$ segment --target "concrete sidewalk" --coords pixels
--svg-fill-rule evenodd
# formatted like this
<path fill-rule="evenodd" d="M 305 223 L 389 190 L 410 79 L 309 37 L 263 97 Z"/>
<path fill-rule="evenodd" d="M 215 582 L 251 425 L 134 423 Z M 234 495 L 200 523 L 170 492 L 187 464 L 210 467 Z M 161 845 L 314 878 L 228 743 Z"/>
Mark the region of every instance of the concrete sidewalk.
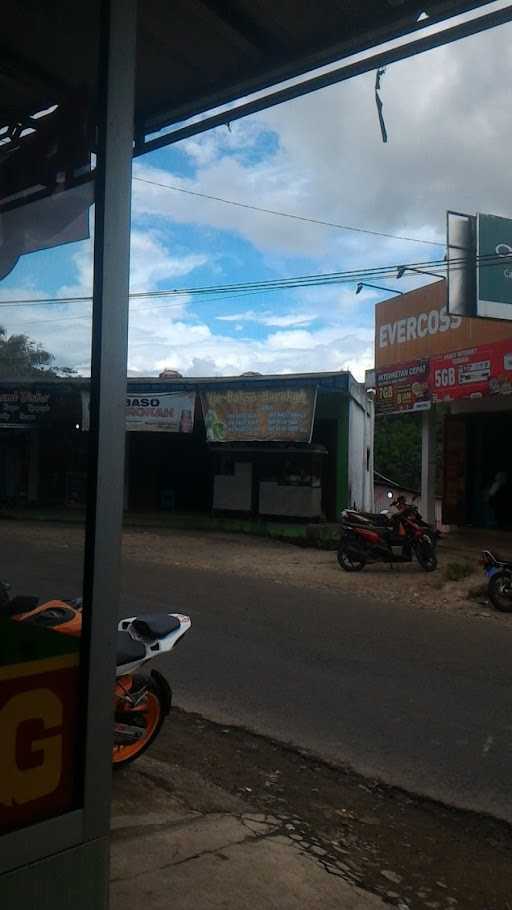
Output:
<path fill-rule="evenodd" d="M 281 910 L 378 910 L 386 905 L 379 898 L 351 885 L 341 877 L 340 870 L 326 865 L 321 847 L 305 843 L 293 830 L 294 826 L 276 817 L 262 815 L 252 811 L 249 800 L 240 799 L 209 783 L 195 773 L 144 756 L 130 768 L 115 774 L 112 819 L 111 882 L 111 910 L 233 910 L 248 906 Z"/>

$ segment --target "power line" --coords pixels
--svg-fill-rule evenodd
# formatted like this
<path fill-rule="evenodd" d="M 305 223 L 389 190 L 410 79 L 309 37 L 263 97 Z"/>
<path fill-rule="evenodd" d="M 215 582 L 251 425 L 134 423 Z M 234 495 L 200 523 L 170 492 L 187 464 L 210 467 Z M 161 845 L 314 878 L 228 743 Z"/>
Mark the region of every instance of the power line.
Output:
<path fill-rule="evenodd" d="M 134 175 L 133 180 L 169 190 L 204 199 L 265 214 L 336 229 L 386 238 L 406 242 L 411 242 L 439 247 L 444 247 L 445 243 L 440 243 L 422 238 L 394 234 L 378 230 L 347 225 L 316 218 L 266 208 L 197 191 L 190 190 L 176 185 L 167 184 Z"/>
<path fill-rule="evenodd" d="M 324 287 L 355 283 L 362 279 L 390 279 L 395 277 L 398 265 L 371 269 L 319 274 L 265 282 L 242 283 L 237 285 L 215 286 L 208 286 L 200 288 L 172 289 L 133 293 L 129 295 L 131 299 L 151 300 L 171 297 L 190 296 L 196 298 L 196 303 L 202 303 L 238 299 L 259 294 L 310 287 Z M 82 302 L 91 303 L 92 297 L 77 297 L 73 298 L 39 298 L 0 303 L 0 308 L 16 308 L 29 305 L 40 305 L 47 306 L 51 304 Z M 512 256 L 496 256 L 492 254 L 475 258 L 482 268 L 503 265 L 503 261 L 512 258 Z M 429 266 L 436 269 L 440 279 L 443 279 L 448 264 L 443 260 L 410 264 L 404 268 L 413 268 L 423 266 Z M 82 321 L 91 317 L 85 316 L 64 316 L 54 319 L 25 322 L 21 326 L 73 321 Z M 450 260 L 450 269 L 459 270 L 467 266 L 467 258 Z M 154 308 L 159 310 L 168 309 L 180 309 L 181 304 L 177 302 Z"/>
<path fill-rule="evenodd" d="M 170 288 L 144 292 L 133 292 L 129 294 L 130 299 L 140 299 L 157 298 L 173 296 L 192 296 L 201 294 L 226 293 L 251 289 L 263 290 L 282 287 L 295 287 L 311 284 L 319 284 L 368 277 L 381 278 L 395 274 L 400 265 L 390 265 L 328 273 L 320 273 L 297 276 L 281 279 L 271 279 L 263 281 L 244 282 L 225 285 L 217 285 L 182 288 Z M 86 302 L 91 303 L 92 296 L 69 296 L 71 297 L 23 298 L 0 300 L 0 307 L 35 306 L 46 306 L 50 304 L 65 304 Z M 410 263 L 405 268 L 447 268 L 443 259 Z"/>

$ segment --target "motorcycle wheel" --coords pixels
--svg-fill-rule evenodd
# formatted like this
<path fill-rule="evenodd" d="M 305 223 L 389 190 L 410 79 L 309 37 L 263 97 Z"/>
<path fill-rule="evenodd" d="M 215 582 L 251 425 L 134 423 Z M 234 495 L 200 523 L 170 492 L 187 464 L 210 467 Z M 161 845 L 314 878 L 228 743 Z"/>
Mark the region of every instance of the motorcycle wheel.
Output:
<path fill-rule="evenodd" d="M 512 577 L 507 572 L 498 572 L 490 578 L 488 586 L 488 592 L 489 598 L 495 609 L 501 612 L 512 612 Z"/>
<path fill-rule="evenodd" d="M 438 562 L 434 547 L 429 536 L 424 535 L 414 546 L 415 555 L 420 566 L 427 572 L 431 572 L 437 570 Z"/>
<path fill-rule="evenodd" d="M 143 702 L 135 709 L 125 709 L 119 704 L 115 714 L 114 731 L 114 743 L 112 755 L 112 764 L 114 769 L 118 769 L 127 765 L 143 754 L 156 738 L 160 731 L 167 712 L 159 689 L 152 679 L 147 678 L 147 691 Z M 133 727 L 138 727 L 141 731 L 141 737 L 134 742 L 122 744 L 115 744 L 115 734 L 116 724 L 124 724 Z"/>
<path fill-rule="evenodd" d="M 352 572 L 361 571 L 366 566 L 366 559 L 361 552 L 342 545 L 338 548 L 337 555 L 338 562 L 341 568 L 348 572 Z"/>

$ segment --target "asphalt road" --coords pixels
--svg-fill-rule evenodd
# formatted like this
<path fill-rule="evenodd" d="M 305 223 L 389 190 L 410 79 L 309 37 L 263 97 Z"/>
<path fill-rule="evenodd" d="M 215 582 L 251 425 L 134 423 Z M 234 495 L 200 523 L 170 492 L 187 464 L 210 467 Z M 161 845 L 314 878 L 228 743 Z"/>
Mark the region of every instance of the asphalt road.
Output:
<path fill-rule="evenodd" d="M 160 660 L 160 668 L 171 680 L 177 704 L 226 723 L 234 723 L 307 748 L 336 763 L 348 764 L 360 772 L 452 804 L 487 812 L 512 821 L 511 773 L 512 769 L 512 635 L 499 626 L 354 596 L 348 597 L 219 573 L 132 563 L 124 565 L 122 614 L 131 615 L 144 610 L 174 610 L 191 614 L 193 625 L 191 633 L 174 653 Z M 9 574 L 17 593 L 39 593 L 42 597 L 74 595 L 79 585 L 80 567 L 77 555 L 72 551 L 24 551 L 24 558 L 3 533 L 3 573 Z"/>

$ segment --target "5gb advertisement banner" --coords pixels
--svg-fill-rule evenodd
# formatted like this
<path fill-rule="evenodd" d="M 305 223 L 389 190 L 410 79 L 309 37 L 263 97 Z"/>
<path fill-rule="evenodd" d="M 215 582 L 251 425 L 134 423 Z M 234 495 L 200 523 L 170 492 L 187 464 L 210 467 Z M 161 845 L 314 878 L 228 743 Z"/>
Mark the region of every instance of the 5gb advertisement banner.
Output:
<path fill-rule="evenodd" d="M 430 382 L 433 402 L 440 402 L 461 399 L 512 395 L 512 338 L 507 341 L 467 349 L 432 359 L 430 363 Z"/>

